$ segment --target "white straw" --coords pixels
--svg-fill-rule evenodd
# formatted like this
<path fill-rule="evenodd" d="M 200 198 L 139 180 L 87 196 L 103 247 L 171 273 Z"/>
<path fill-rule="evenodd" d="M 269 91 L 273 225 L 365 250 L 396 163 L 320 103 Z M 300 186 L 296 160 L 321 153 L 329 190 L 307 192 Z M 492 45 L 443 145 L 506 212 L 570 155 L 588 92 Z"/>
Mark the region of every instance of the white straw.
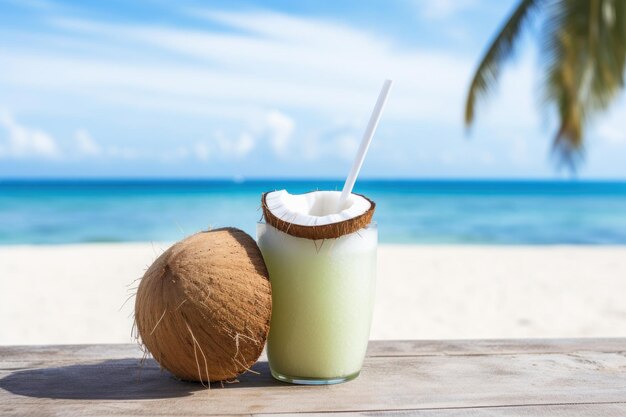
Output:
<path fill-rule="evenodd" d="M 385 80 L 369 121 L 361 142 L 355 159 L 349 174 L 344 184 L 337 208 L 337 211 L 340 211 L 348 197 L 351 194 L 356 181 L 377 127 L 389 93 L 393 83 L 393 80 Z"/>

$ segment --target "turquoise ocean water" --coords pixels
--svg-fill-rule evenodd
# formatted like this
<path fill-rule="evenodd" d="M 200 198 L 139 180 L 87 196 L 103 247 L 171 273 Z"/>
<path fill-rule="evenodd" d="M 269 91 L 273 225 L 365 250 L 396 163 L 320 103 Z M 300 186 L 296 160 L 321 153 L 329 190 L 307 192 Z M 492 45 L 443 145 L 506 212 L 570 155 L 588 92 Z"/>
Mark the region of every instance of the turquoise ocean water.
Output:
<path fill-rule="evenodd" d="M 381 243 L 555 244 L 626 244 L 626 182 L 460 181 L 360 180 L 354 191 L 366 195 L 377 202 L 375 218 L 378 223 Z M 0 244 L 24 244 L 147 241 L 174 241 L 194 232 L 211 227 L 236 226 L 254 235 L 255 223 L 261 218 L 260 195 L 265 191 L 284 188 L 294 193 L 320 189 L 341 189 L 341 181 L 256 180 L 243 182 L 200 180 L 112 181 L 0 181 Z"/>

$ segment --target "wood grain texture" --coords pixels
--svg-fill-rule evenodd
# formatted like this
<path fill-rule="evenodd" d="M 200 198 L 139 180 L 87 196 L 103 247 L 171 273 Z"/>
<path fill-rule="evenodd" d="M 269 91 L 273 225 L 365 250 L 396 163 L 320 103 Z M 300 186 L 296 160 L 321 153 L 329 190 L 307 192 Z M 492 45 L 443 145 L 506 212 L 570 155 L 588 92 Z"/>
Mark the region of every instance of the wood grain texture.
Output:
<path fill-rule="evenodd" d="M 367 353 L 368 357 L 379 356 L 403 356 L 472 355 L 536 353 L 538 354 L 565 353 L 585 351 L 594 352 L 619 352 L 626 351 L 626 338 L 587 338 L 583 339 L 504 339 L 478 340 L 423 340 L 401 341 L 378 341 L 369 344 Z"/>
<path fill-rule="evenodd" d="M 387 411 L 383 410 L 370 412 L 355 412 L 341 413 L 341 417 L 374 417 L 378 416 L 401 417 L 491 417 L 499 416 L 506 417 L 535 417 L 539 416 L 566 417 L 581 415 L 588 417 L 624 417 L 626 413 L 626 404 L 590 404 L 534 406 L 495 407 L 473 408 L 451 408 L 443 409 Z M 328 417 L 330 413 L 288 413 L 286 414 L 254 414 L 258 417 Z"/>
<path fill-rule="evenodd" d="M 350 415 L 484 416 L 595 415 L 609 416 L 626 415 L 626 339 L 582 339 L 578 340 L 435 341 L 371 342 L 363 372 L 356 380 L 336 386 L 308 387 L 283 384 L 272 379 L 266 361 L 259 362 L 252 368 L 260 374 L 249 373 L 240 377 L 238 384 L 213 385 L 209 391 L 199 384 L 177 381 L 150 359 L 140 368 L 141 351 L 135 345 L 108 345 L 0 347 L 0 415 L 60 415 L 237 415 L 346 412 Z"/>

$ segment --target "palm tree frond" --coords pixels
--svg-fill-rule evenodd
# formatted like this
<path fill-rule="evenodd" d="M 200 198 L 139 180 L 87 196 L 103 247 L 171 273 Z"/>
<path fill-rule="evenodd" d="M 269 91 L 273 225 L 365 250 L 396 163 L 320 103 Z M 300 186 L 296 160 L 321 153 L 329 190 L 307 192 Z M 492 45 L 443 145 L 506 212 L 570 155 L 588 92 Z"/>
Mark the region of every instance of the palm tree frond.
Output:
<path fill-rule="evenodd" d="M 626 61 L 626 3 L 622 0 L 559 0 L 550 10 L 544 26 L 544 39 L 543 58 L 546 68 L 546 76 L 544 82 L 544 101 L 555 109 L 559 122 L 559 127 L 553 141 L 553 151 L 560 161 L 573 170 L 582 158 L 585 126 L 591 118 L 611 104 L 624 85 L 624 73 Z"/>
<path fill-rule="evenodd" d="M 465 123 L 468 127 L 474 121 L 475 108 L 478 98 L 487 94 L 493 84 L 497 82 L 503 62 L 512 55 L 519 35 L 526 22 L 527 22 L 532 11 L 537 7 L 541 0 L 522 0 L 505 23 L 501 28 L 484 55 L 472 79 L 466 100 L 465 111 Z"/>

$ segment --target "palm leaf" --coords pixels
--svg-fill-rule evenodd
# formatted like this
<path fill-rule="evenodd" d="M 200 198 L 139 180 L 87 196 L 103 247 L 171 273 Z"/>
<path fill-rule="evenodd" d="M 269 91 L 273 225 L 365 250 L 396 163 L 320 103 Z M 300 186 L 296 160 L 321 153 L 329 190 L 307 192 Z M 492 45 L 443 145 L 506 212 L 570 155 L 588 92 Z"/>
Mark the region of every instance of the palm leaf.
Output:
<path fill-rule="evenodd" d="M 522 0 L 506 22 L 499 31 L 484 55 L 472 79 L 466 100 L 465 111 L 465 124 L 470 126 L 474 119 L 475 111 L 475 107 L 478 99 L 488 93 L 493 85 L 497 82 L 503 62 L 512 55 L 520 33 L 531 14 L 532 10 L 537 7 L 541 0 Z"/>
<path fill-rule="evenodd" d="M 542 52 L 546 76 L 544 82 L 544 101 L 555 109 L 559 122 L 559 127 L 553 141 L 553 149 L 560 160 L 574 170 L 584 151 L 583 141 L 585 127 L 589 120 L 609 106 L 624 85 L 624 72 L 626 60 L 626 3 L 622 0 L 561 0 L 553 3 L 553 7 L 548 10 L 543 37 L 546 41 Z"/>

